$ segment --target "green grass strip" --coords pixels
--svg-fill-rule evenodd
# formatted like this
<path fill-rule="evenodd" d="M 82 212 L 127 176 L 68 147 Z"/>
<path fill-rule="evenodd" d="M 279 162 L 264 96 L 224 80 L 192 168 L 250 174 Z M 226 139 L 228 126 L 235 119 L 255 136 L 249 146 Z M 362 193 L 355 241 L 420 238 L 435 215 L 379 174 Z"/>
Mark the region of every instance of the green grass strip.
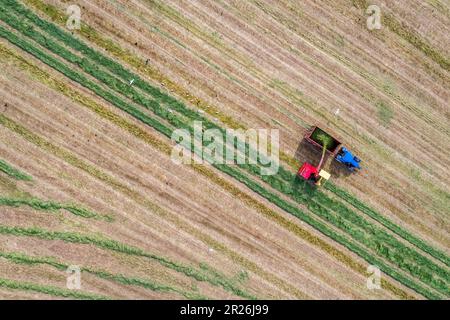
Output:
<path fill-rule="evenodd" d="M 42 52 L 25 41 L 18 38 L 14 34 L 3 28 L 0 28 L 0 34 L 11 42 L 34 55 L 41 60 L 83 85 L 93 89 L 97 94 L 105 96 L 107 100 L 132 112 L 136 113 L 134 108 L 122 101 L 115 96 L 108 92 L 106 92 L 97 85 L 92 83 L 84 77 L 78 74 L 58 61 Z M 349 244 L 347 239 L 341 238 L 333 231 L 331 232 L 335 235 L 332 238 L 349 248 L 352 247 L 351 251 L 358 252 L 363 257 L 368 257 L 365 261 L 374 261 L 375 257 L 369 257 L 364 249 Z M 416 288 L 416 291 L 423 294 L 428 297 L 433 298 L 437 298 L 439 297 L 424 289 L 406 278 L 402 277 L 400 278 L 405 279 L 401 282 L 412 288 Z M 238 179 L 242 179 L 242 174 L 230 167 L 216 166 L 217 167 L 221 167 L 224 172 Z M 292 211 L 292 205 L 279 205 L 285 201 L 279 201 L 279 198 L 274 201 L 272 196 L 266 194 L 266 196 L 271 201 L 278 204 L 281 208 L 289 208 L 285 210 L 295 215 L 297 214 Z M 383 263 L 386 267 L 382 270 L 391 275 L 396 274 L 401 275 L 393 269 Z M 329 231 L 326 226 L 320 223 L 318 230 L 330 236 L 331 236 Z M 164 128 L 163 133 L 169 135 L 170 129 L 159 123 L 157 123 L 157 127 Z M 147 124 L 151 125 L 148 116 L 142 113 L 138 115 L 143 118 Z M 301 213 L 301 215 L 308 218 L 302 219 L 314 226 L 310 217 Z M 247 183 L 247 185 L 253 185 L 253 183 Z M 259 188 L 253 187 L 254 190 Z M 119 100 L 119 104 L 115 101 Z M 155 122 L 156 120 L 149 118 Z M 381 265 L 379 262 L 377 265 Z"/>
<path fill-rule="evenodd" d="M 416 31 L 409 27 L 405 24 L 396 20 L 393 15 L 386 14 L 383 18 L 383 23 L 392 31 L 402 38 L 409 42 L 413 46 L 417 49 L 421 51 L 439 65 L 446 71 L 450 71 L 450 58 L 441 53 L 435 49 L 428 43 L 423 39 L 420 36 Z"/>
<path fill-rule="evenodd" d="M 55 202 L 51 201 L 47 201 L 35 198 L 27 199 L 9 198 L 0 196 L 0 206 L 19 207 L 23 206 L 27 206 L 34 209 L 43 211 L 54 212 L 60 210 L 65 210 L 75 215 L 85 218 L 91 218 L 101 220 L 105 220 L 109 222 L 113 221 L 113 217 L 106 215 L 101 215 L 86 209 L 77 206 L 72 204 L 62 204 Z"/>
<path fill-rule="evenodd" d="M 0 170 L 9 176 L 17 180 L 28 181 L 32 181 L 32 177 L 16 169 L 4 161 L 5 160 L 0 159 Z"/>
<path fill-rule="evenodd" d="M 325 185 L 326 189 L 332 192 L 360 211 L 377 221 L 393 232 L 430 255 L 444 263 L 450 267 L 450 258 L 443 252 L 432 247 L 423 241 L 383 216 L 376 211 L 353 196 L 346 191 L 342 189 L 331 183 Z"/>
<path fill-rule="evenodd" d="M 111 281 L 130 286 L 137 286 L 157 292 L 173 292 L 179 294 L 188 299 L 205 300 L 208 298 L 197 293 L 186 291 L 145 279 L 130 277 L 120 274 L 114 274 L 101 270 L 94 269 L 87 267 L 82 267 L 79 271 L 85 272 L 106 280 Z M 24 253 L 12 252 L 7 253 L 0 251 L 0 257 L 17 264 L 34 265 L 48 265 L 60 270 L 68 270 L 69 265 L 56 261 L 54 258 L 46 257 L 45 258 L 39 257 L 34 257 L 23 254 Z"/>
<path fill-rule="evenodd" d="M 100 248 L 134 256 L 143 257 L 157 262 L 163 266 L 175 271 L 183 274 L 198 281 L 210 283 L 212 285 L 221 287 L 228 291 L 233 293 L 238 296 L 248 299 L 255 299 L 257 298 L 236 287 L 233 281 L 218 273 L 213 274 L 206 272 L 201 268 L 197 268 L 172 261 L 166 258 L 162 257 L 146 252 L 141 249 L 110 239 L 102 237 L 69 232 L 55 232 L 37 228 L 29 228 L 11 227 L 0 224 L 0 234 L 19 236 L 33 237 L 46 240 L 59 240 L 71 243 L 80 244 L 89 244 Z"/>
<path fill-rule="evenodd" d="M 58 297 L 77 299 L 84 300 L 110 300 L 110 297 L 102 296 L 94 294 L 71 290 L 59 288 L 58 287 L 48 286 L 27 282 L 18 281 L 2 278 L 0 278 L 0 287 L 17 290 L 25 291 L 29 291 L 36 292 Z"/>
<path fill-rule="evenodd" d="M 75 49 L 88 54 L 90 58 L 95 58 L 96 62 L 120 76 L 125 82 L 132 78 L 139 80 L 134 84 L 143 90 L 152 94 L 159 101 L 167 102 L 170 105 L 176 103 L 176 99 L 167 96 L 158 89 L 153 88 L 143 81 L 136 75 L 128 71 L 118 64 L 113 60 L 103 56 L 99 58 L 95 51 L 76 38 L 72 37 L 55 26 L 43 20 L 33 19 L 33 15 L 26 15 L 40 26 L 53 33 L 67 45 Z M 348 192 L 329 182 L 325 187 L 350 204 L 355 208 L 366 214 L 374 219 L 396 234 L 425 252 L 449 266 L 450 266 L 450 259 L 446 254 L 439 250 L 432 247 L 420 239 L 411 234 L 407 231 L 386 218 L 374 210 L 368 207 Z M 42 12 L 61 23 L 66 21 L 62 19 L 62 13 L 56 7 L 37 1 L 32 1 L 33 5 L 37 7 Z M 101 44 L 110 43 L 112 41 L 103 40 Z M 114 49 L 121 51 L 116 45 Z M 90 31 L 95 32 L 89 26 Z M 242 127 L 239 124 L 234 127 Z M 291 180 L 289 176 L 287 181 Z M 395 243 L 393 247 L 398 246 Z"/>
<path fill-rule="evenodd" d="M 304 181 L 298 181 L 297 176 L 288 171 L 283 178 L 287 180 L 290 176 L 291 182 L 286 182 L 282 180 L 277 181 L 273 178 L 266 178 L 274 180 L 270 182 L 271 186 L 282 193 L 290 195 L 297 203 L 301 203 L 307 206 L 309 210 L 315 213 L 325 220 L 330 222 L 340 229 L 351 235 L 354 239 L 375 251 L 397 265 L 402 269 L 409 272 L 430 283 L 436 288 L 446 294 L 448 294 L 449 273 L 445 268 L 437 265 L 429 259 L 420 254 L 415 250 L 406 246 L 400 242 L 393 236 L 348 208 L 340 202 L 332 199 L 321 191 L 314 188 Z M 394 229 L 395 224 L 388 224 L 389 220 L 384 220 L 373 212 L 367 212 L 368 215 L 379 221 L 387 227 L 401 233 L 401 229 Z M 415 238 L 411 236 L 410 241 L 414 242 Z"/>
<path fill-rule="evenodd" d="M 121 94 L 166 120 L 176 128 L 188 127 L 186 123 L 186 119 L 193 121 L 202 121 L 205 129 L 216 129 L 224 133 L 224 129 L 195 111 L 188 108 L 181 102 L 165 93 L 158 88 L 149 84 L 137 75 L 129 71 L 115 61 L 107 57 L 100 54 L 70 34 L 62 30 L 53 24 L 41 19 L 31 11 L 20 5 L 16 5 L 16 0 L 5 0 L 20 17 L 26 17 L 31 22 L 57 39 L 61 40 L 65 45 L 79 52 L 88 58 L 81 58 L 75 55 L 49 38 L 38 33 L 38 31 L 26 23 L 23 19 L 19 20 L 10 15 L 2 18 L 7 22 L 10 21 L 11 26 L 19 30 L 46 48 L 54 52 L 69 62 L 76 64 L 87 73 L 108 86 L 113 90 Z M 143 97 L 138 91 L 134 89 L 135 87 L 150 95 L 152 98 Z M 177 111 L 178 117 L 165 108 L 161 108 L 160 104 L 166 105 L 173 111 Z M 102 66 L 111 73 L 105 72 L 98 67 Z M 134 79 L 133 86 L 128 85 L 131 79 Z M 267 161 L 265 157 L 260 161 Z M 239 142 L 235 141 L 235 147 Z"/>
<path fill-rule="evenodd" d="M 445 293 L 448 293 L 447 288 L 444 283 L 440 280 L 436 280 L 430 277 L 428 273 L 424 273 L 419 271 L 421 270 L 413 267 L 408 267 L 407 262 L 403 261 L 400 265 L 401 268 L 419 276 L 420 279 L 426 279 L 430 278 L 430 280 L 432 285 L 436 288 L 440 290 L 444 290 Z M 384 256 L 389 258 L 391 257 L 386 250 L 382 247 L 375 247 L 376 250 Z M 49 39 L 45 38 L 45 42 L 43 44 L 42 40 L 40 43 L 47 46 L 50 49 L 55 48 L 55 44 L 55 43 L 50 42 Z M 323 212 L 327 212 L 321 208 L 310 206 L 311 211 L 317 213 L 319 208 L 320 209 L 322 209 L 322 213 Z M 85 66 L 85 67 L 89 67 L 91 65 L 87 64 L 83 59 L 84 62 L 81 64 Z M 391 246 L 391 249 L 397 247 L 399 243 L 398 242 Z M 415 252 L 409 251 L 404 251 L 406 250 L 403 251 L 416 256 Z M 278 191 L 279 188 L 276 188 L 277 185 L 275 180 L 275 182 L 270 183 L 273 187 L 275 183 L 275 187 Z M 361 240 L 361 239 L 365 240 L 363 239 L 365 238 L 360 235 L 357 239 Z M 58 48 L 60 54 L 62 51 L 64 54 L 64 50 L 61 50 L 61 47 Z M 105 78 L 104 79 L 105 74 L 103 73 L 101 79 L 98 80 L 104 80 Z M 72 61 L 77 61 L 78 57 L 74 57 L 76 58 L 72 58 Z M 396 263 L 396 260 L 388 259 L 392 262 Z M 440 275 L 444 274 L 445 276 L 445 271 L 443 272 L 439 272 Z M 86 72 L 87 71 L 91 70 L 89 68 L 85 68 Z M 272 178 L 266 178 L 266 182 Z M 43 39 L 41 35 L 38 39 Z M 66 56 L 68 52 L 67 50 L 66 50 L 65 51 Z M 348 227 L 344 225 L 347 229 L 351 231 Z M 33 34 L 36 35 L 35 31 L 33 31 Z M 369 242 L 365 241 L 366 245 Z M 328 220 L 330 216 L 328 213 Z M 338 220 L 334 220 L 335 223 Z M 352 235 L 355 235 L 354 231 Z M 390 238 L 391 241 L 394 238 Z M 427 261 L 427 264 L 429 264 L 429 261 Z M 27 34 L 30 36 L 30 33 Z M 56 46 L 57 49 L 58 47 L 59 46 Z M 361 220 L 357 220 L 355 221 L 359 221 Z M 363 225 L 365 224 L 361 224 L 359 225 Z M 190 117 L 192 114 L 191 112 Z M 410 262 L 408 263 L 411 263 L 411 259 Z M 34 38 L 36 39 L 36 36 Z M 129 88 L 129 86 L 126 87 Z"/>
<path fill-rule="evenodd" d="M 119 81 L 110 75 L 109 76 L 113 78 L 113 82 L 108 82 L 115 90 L 141 104 L 147 107 L 151 105 L 152 111 L 159 116 L 168 120 L 175 126 L 182 126 L 188 129 L 192 132 L 192 128 L 174 117 L 168 117 L 168 112 L 158 107 L 157 103 L 146 103 L 144 98 L 139 97 L 138 93 L 129 86 L 125 84 L 129 79 L 135 79 L 135 85 L 144 91 L 151 94 L 156 100 L 167 104 L 191 120 L 200 120 L 204 122 L 207 128 L 220 129 L 223 133 L 223 129 L 191 110 L 185 107 L 182 103 L 160 91 L 158 88 L 151 86 L 136 75 L 128 71 L 111 59 L 101 55 L 77 39 L 52 24 L 40 19 L 25 8 L 23 10 L 15 8 L 20 14 L 26 16 L 39 26 L 45 29 L 72 48 L 81 52 L 97 63 L 103 66 L 109 70 L 115 75 L 119 76 L 124 82 Z M 36 38 L 36 30 L 33 30 L 34 36 L 33 38 L 43 45 L 61 55 L 73 63 L 79 63 L 79 58 L 52 42 L 47 37 L 43 43 L 41 37 Z M 289 194 L 289 191 L 292 187 L 282 183 L 292 181 L 292 174 L 280 167 L 281 174 L 278 177 L 266 182 L 279 191 Z M 109 75 L 95 69 L 94 64 L 90 64 L 84 60 L 80 66 L 86 71 L 101 81 L 105 81 Z M 351 217 L 355 221 L 360 221 L 359 226 L 365 229 L 368 233 L 375 234 L 373 228 L 368 229 L 368 222 L 355 218 L 355 214 L 351 213 L 340 205 L 347 213 L 346 217 Z M 429 249 L 430 254 L 434 255 L 442 261 L 445 255 L 425 244 L 424 245 L 417 246 L 421 249 Z M 388 227 L 395 224 L 391 223 L 387 225 L 383 224 L 391 230 L 401 236 L 406 235 L 405 239 L 408 240 L 414 239 L 400 229 Z M 388 237 L 391 243 L 390 248 L 394 250 L 398 249 L 400 244 L 404 254 L 407 249 L 392 237 Z M 259 177 L 260 166 L 241 166 L 239 166 Z M 318 205 L 333 201 L 323 193 L 317 190 L 320 195 Z M 441 274 L 446 274 L 433 266 L 431 271 L 435 271 Z M 420 242 L 424 244 L 424 241 L 416 241 L 412 240 L 412 244 L 415 245 Z M 423 259 L 421 256 L 415 255 L 415 260 L 419 259 Z M 300 203 L 310 203 L 305 198 Z M 16 0 L 8 0 L 13 4 Z M 317 213 L 317 210 L 313 208 L 312 211 Z M 299 199 L 291 196 L 296 201 Z M 426 265 L 432 262 L 426 261 Z M 18 21 L 13 24 L 17 26 Z M 276 178 L 280 178 L 280 183 Z M 360 205 L 360 209 L 365 210 Z M 378 215 L 378 218 L 383 216 Z"/>
<path fill-rule="evenodd" d="M 76 38 L 52 24 L 40 19 L 30 11 L 25 8 L 19 8 L 19 13 L 26 16 L 37 25 L 46 30 L 72 48 L 79 51 L 87 56 L 98 64 L 103 66 L 126 82 L 130 79 L 136 79 L 135 86 L 150 94 L 159 102 L 165 103 L 177 110 L 192 120 L 201 120 L 206 123 L 206 128 L 217 128 L 223 130 L 191 110 L 187 109 L 182 103 L 160 91 L 159 89 L 149 85 L 138 76 L 130 72 L 110 58 L 103 56 L 92 49 Z M 412 244 L 436 258 L 447 264 L 449 259 L 446 255 L 438 250 L 433 248 L 394 224 L 373 210 L 369 211 L 364 207 L 358 204 L 358 200 L 345 191 L 334 186 L 335 194 L 341 197 L 347 193 L 347 197 L 342 199 L 347 201 L 351 200 L 354 207 L 367 214 L 381 223 L 386 227 Z M 292 186 L 287 185 L 282 183 L 292 181 L 291 173 L 280 167 L 281 175 L 278 177 L 284 177 L 279 181 L 270 181 L 270 185 L 276 189 L 283 192 L 292 190 Z M 349 210 L 339 206 L 347 212 L 346 217 L 361 222 L 359 226 L 372 234 L 374 231 L 372 227 L 364 228 L 369 222 L 355 219 L 355 215 L 349 216 Z M 54 20 L 58 15 L 57 9 L 47 5 L 39 9 L 47 11 L 50 10 Z M 401 244 L 393 238 L 387 236 L 390 240 L 389 248 L 395 250 Z M 319 199 L 327 201 L 316 202 L 320 205 L 324 202 L 330 203 L 331 199 L 321 192 Z M 252 168 L 251 166 L 244 169 L 257 175 L 258 167 Z M 423 257 L 410 253 L 415 255 L 414 260 L 423 260 Z M 432 266 L 433 271 L 437 271 L 441 274 L 447 274 Z M 129 97 L 131 96 L 126 93 L 132 88 L 126 88 L 127 92 L 120 92 Z M 403 253 L 408 250 L 402 245 Z M 165 114 L 156 113 L 164 118 Z M 287 178 L 286 178 L 282 171 L 287 172 Z M 15 3 L 15 0 L 10 0 L 11 3 Z M 283 190 L 280 190 L 280 182 Z M 429 264 L 429 261 L 424 264 Z M 135 91 L 132 96 L 134 97 Z"/>

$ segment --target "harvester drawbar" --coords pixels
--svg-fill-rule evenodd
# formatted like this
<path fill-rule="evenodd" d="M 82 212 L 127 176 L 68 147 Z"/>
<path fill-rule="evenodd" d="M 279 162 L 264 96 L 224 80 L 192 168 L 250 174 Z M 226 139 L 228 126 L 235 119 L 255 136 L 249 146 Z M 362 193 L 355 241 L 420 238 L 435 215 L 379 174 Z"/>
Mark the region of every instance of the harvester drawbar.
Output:
<path fill-rule="evenodd" d="M 342 146 L 341 142 L 323 130 L 316 126 L 314 126 L 309 129 L 305 135 L 305 140 L 314 146 L 322 150 L 322 156 L 317 167 L 316 167 L 306 161 L 299 169 L 298 175 L 306 180 L 310 181 L 319 186 L 321 185 L 329 179 L 331 175 L 326 171 L 321 168 L 327 155 L 332 157 L 337 161 L 345 165 L 350 172 L 354 172 L 361 169 L 360 164 L 361 160 L 355 156 L 346 148 Z"/>

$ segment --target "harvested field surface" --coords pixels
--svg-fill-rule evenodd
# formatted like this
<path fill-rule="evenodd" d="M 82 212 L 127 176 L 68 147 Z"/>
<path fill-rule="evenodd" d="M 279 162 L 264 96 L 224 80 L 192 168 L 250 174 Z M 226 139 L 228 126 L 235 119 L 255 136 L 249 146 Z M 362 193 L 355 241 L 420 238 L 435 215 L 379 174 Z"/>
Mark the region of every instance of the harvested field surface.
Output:
<path fill-rule="evenodd" d="M 379 1 L 382 29 L 368 30 L 367 1 L 177 0 L 79 0 L 80 28 L 69 29 L 68 0 L 0 0 L 0 245 L 0 299 L 450 299 L 450 291 L 450 107 L 450 7 L 445 1 L 411 1 L 407 7 L 398 1 Z M 174 136 L 181 129 L 194 139 L 183 144 L 195 159 L 202 155 L 196 147 L 207 147 L 210 141 L 197 136 L 196 120 L 220 136 L 228 129 L 279 129 L 279 146 L 269 146 L 281 160 L 275 174 L 264 175 L 267 166 L 262 155 L 256 163 L 236 163 L 241 156 L 248 161 L 251 154 L 232 154 L 233 165 L 216 163 L 211 152 L 205 163 L 180 164 L 173 161 Z M 322 187 L 313 186 L 295 174 L 303 162 L 318 163 L 322 153 L 303 138 L 312 125 L 325 129 L 361 159 L 361 170 L 351 174 L 344 165 L 328 157 L 323 166 L 332 176 Z M 381 271 L 380 287 L 374 289 L 370 286 L 373 265 Z M 225 145 L 229 150 L 240 144 L 241 140 Z M 73 279 L 78 280 L 76 289 L 70 286 Z"/>

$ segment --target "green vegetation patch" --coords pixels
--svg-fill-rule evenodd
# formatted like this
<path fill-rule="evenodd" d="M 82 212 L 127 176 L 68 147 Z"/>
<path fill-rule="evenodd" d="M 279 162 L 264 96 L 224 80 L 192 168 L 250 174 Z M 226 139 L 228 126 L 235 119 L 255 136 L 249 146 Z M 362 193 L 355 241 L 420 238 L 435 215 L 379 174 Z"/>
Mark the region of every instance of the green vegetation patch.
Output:
<path fill-rule="evenodd" d="M 159 263 L 163 266 L 183 274 L 196 280 L 209 283 L 212 285 L 220 287 L 240 297 L 248 299 L 256 299 L 256 297 L 237 287 L 232 279 L 229 279 L 215 271 L 213 273 L 209 271 L 214 269 L 203 270 L 204 268 L 197 268 L 180 263 L 172 261 L 168 259 L 145 251 L 139 248 L 135 247 L 110 239 L 98 236 L 87 235 L 71 232 L 54 232 L 38 228 L 29 228 L 11 227 L 0 224 L 0 234 L 19 236 L 33 237 L 46 240 L 59 240 L 71 243 L 82 244 L 89 244 L 104 249 L 135 256 L 144 257 L 155 261 Z"/>
<path fill-rule="evenodd" d="M 0 278 L 0 287 L 17 290 L 24 291 L 29 291 L 41 293 L 57 297 L 76 299 L 85 300 L 107 300 L 111 299 L 111 298 L 94 294 L 71 290 L 51 286 L 47 286 L 28 282 L 24 282 L 18 281 L 2 278 Z"/>
<path fill-rule="evenodd" d="M 0 160 L 0 170 L 9 176 L 17 180 L 30 181 L 32 181 L 32 177 L 16 169 L 3 160 L 1 158 Z"/>
<path fill-rule="evenodd" d="M 383 101 L 380 101 L 376 103 L 377 111 L 377 116 L 380 123 L 385 127 L 389 127 L 391 121 L 394 116 L 394 112 L 391 106 L 387 103 Z"/>
<path fill-rule="evenodd" d="M 389 261 L 442 292 L 449 293 L 444 281 L 448 281 L 447 272 L 439 268 L 431 262 L 403 245 L 381 229 L 369 223 L 340 203 L 333 202 L 322 193 L 314 192 L 304 189 L 302 193 L 294 191 L 294 183 L 292 179 L 292 174 L 280 168 L 280 175 L 273 177 L 259 177 L 259 167 L 242 165 L 241 168 L 260 178 L 278 191 L 288 195 L 298 203 L 307 204 L 309 210 L 323 219 L 336 226 L 366 247 L 370 248 Z M 3 20 L 68 61 L 76 64 L 118 93 L 135 100 L 139 104 L 149 108 L 158 116 L 168 121 L 176 127 L 186 127 L 186 123 L 175 115 L 169 114 L 159 106 L 159 102 L 170 104 L 172 108 L 189 118 L 200 118 L 195 112 L 186 108 L 183 104 L 164 94 L 141 80 L 136 76 L 135 84 L 154 96 L 157 100 L 147 101 L 129 86 L 124 86 L 110 75 L 92 66 L 96 64 L 86 58 L 82 59 L 74 56 L 50 39 L 43 36 L 35 31 L 30 31 L 27 25 L 14 20 L 11 16 L 3 16 Z M 89 89 L 169 137 L 172 130 L 156 119 L 140 113 L 117 96 L 105 91 L 81 75 L 30 44 L 4 29 L 2 33 L 4 37 Z M 228 166 L 215 165 L 215 167 L 240 181 L 281 208 L 295 215 L 366 259 L 366 261 L 374 261 L 375 257 L 354 243 L 298 209 L 269 191 L 240 171 Z M 25 15 L 43 27 L 48 27 L 52 34 L 68 44 L 84 50 L 87 56 L 95 62 L 102 64 L 107 63 L 114 74 L 121 74 L 129 80 L 130 73 L 121 66 L 94 51 L 75 39 L 71 40 L 69 35 L 51 25 L 47 24 L 29 13 Z M 406 283 L 425 295 L 429 297 L 433 295 L 400 275 L 386 264 L 383 270 L 389 274 L 402 278 L 401 282 Z M 407 259 L 399 259 L 401 253 L 406 254 Z M 436 271 L 438 278 L 434 278 L 432 271 Z"/>
<path fill-rule="evenodd" d="M 82 267 L 80 272 L 85 272 L 106 280 L 111 281 L 130 286 L 137 286 L 157 292 L 173 292 L 181 295 L 188 299 L 202 300 L 206 300 L 207 298 L 195 292 L 189 292 L 176 288 L 145 279 L 133 277 L 129 277 L 121 274 L 113 274 L 102 270 L 98 270 L 87 267 Z M 0 257 L 17 264 L 32 265 L 37 265 L 42 264 L 51 266 L 59 270 L 68 270 L 69 265 L 56 261 L 56 259 L 48 257 L 34 257 L 16 252 L 0 252 Z"/>
<path fill-rule="evenodd" d="M 50 201 L 45 201 L 40 199 L 34 198 L 29 199 L 9 198 L 0 196 L 0 206 L 5 206 L 16 207 L 27 206 L 37 210 L 46 211 L 52 212 L 60 210 L 65 210 L 75 215 L 80 216 L 84 218 L 90 218 L 106 220 L 106 221 L 110 222 L 114 221 L 112 217 L 108 215 L 101 215 L 86 209 L 77 206 L 72 204 L 61 204 L 56 202 Z"/>

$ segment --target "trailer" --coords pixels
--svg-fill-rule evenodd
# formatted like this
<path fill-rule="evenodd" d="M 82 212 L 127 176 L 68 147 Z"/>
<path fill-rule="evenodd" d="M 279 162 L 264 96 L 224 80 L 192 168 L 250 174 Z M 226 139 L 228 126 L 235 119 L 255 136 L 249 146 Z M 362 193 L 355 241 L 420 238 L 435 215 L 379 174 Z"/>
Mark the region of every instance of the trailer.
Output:
<path fill-rule="evenodd" d="M 342 146 L 341 142 L 334 137 L 318 127 L 316 126 L 312 126 L 306 133 L 304 137 L 306 141 L 307 141 L 314 146 L 321 150 L 322 150 L 323 146 L 323 144 L 316 138 L 321 134 L 323 134 L 331 138 L 332 142 L 327 148 L 326 153 L 334 157 L 336 156 L 339 151 L 341 146 Z"/>

